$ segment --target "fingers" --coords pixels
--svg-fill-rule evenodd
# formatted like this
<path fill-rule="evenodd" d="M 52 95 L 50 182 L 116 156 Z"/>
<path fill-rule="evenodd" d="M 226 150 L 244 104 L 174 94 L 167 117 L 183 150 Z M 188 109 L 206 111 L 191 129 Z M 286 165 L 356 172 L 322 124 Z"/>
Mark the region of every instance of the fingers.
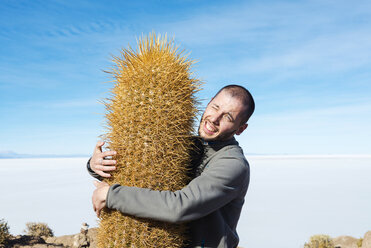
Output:
<path fill-rule="evenodd" d="M 112 171 L 116 170 L 116 166 L 98 166 L 100 165 L 96 166 L 96 169 L 102 171 Z"/>
<path fill-rule="evenodd" d="M 96 154 L 94 155 L 94 159 L 97 164 L 108 164 L 106 165 L 115 164 L 116 162 L 116 160 L 113 160 L 105 157 L 112 156 L 113 156 L 117 154 L 117 152 L 115 151 L 106 151 L 98 154 Z"/>
<path fill-rule="evenodd" d="M 108 171 L 112 171 L 116 170 L 116 167 L 114 166 L 103 166 L 98 164 L 91 167 L 92 168 L 94 172 L 103 177 L 111 177 L 111 175 L 107 173 L 104 172 Z"/>
<path fill-rule="evenodd" d="M 99 141 L 96 143 L 95 150 L 95 151 L 100 152 L 102 152 L 102 146 L 106 143 L 103 141 Z"/>
<path fill-rule="evenodd" d="M 115 151 L 107 151 L 103 152 L 100 154 L 102 157 L 113 156 L 117 154 L 117 152 Z"/>
<path fill-rule="evenodd" d="M 116 170 L 116 166 L 108 166 L 96 165 L 94 169 L 95 172 L 99 175 L 103 177 L 111 177 L 111 175 L 105 172 L 109 171 L 113 171 Z"/>
<path fill-rule="evenodd" d="M 113 154 L 113 152 L 111 150 L 109 153 L 107 152 L 102 153 L 97 155 L 93 157 L 92 158 L 90 162 L 90 166 L 91 164 L 94 170 L 95 169 L 102 165 L 114 165 L 118 162 L 116 160 L 110 159 L 106 159 L 104 158 L 105 154 Z"/>
<path fill-rule="evenodd" d="M 96 146 L 92 157 L 90 161 L 90 168 L 96 173 L 101 176 L 105 178 L 111 177 L 112 176 L 108 173 L 104 173 L 107 171 L 113 171 L 117 168 L 113 165 L 117 165 L 117 161 L 112 159 L 111 155 L 112 156 L 116 155 L 118 153 L 115 151 L 108 151 L 102 152 L 102 147 L 105 143 L 104 141 L 100 141 L 96 143 Z"/>
<path fill-rule="evenodd" d="M 115 160 L 107 159 L 103 159 L 100 164 L 105 165 L 113 165 L 117 163 L 117 161 Z"/>
<path fill-rule="evenodd" d="M 100 215 L 100 214 L 101 208 L 100 210 L 99 205 L 98 207 L 94 201 L 94 196 L 92 200 L 93 202 L 93 209 L 99 219 Z"/>
<path fill-rule="evenodd" d="M 105 202 L 106 198 L 109 188 L 109 184 L 105 182 L 93 181 L 94 184 L 96 188 L 93 193 L 92 198 L 93 209 L 97 216 L 98 217 L 100 217 L 101 213 L 101 211 L 105 206 Z"/>
<path fill-rule="evenodd" d="M 103 158 L 104 157 L 116 155 L 118 153 L 115 151 L 108 151 L 102 152 L 102 146 L 106 143 L 103 141 L 98 141 L 96 144 L 94 153 L 99 154 L 99 156 Z"/>
<path fill-rule="evenodd" d="M 98 218 L 99 218 L 101 214 L 102 208 L 97 208 L 95 211 L 96 214 Z"/>
<path fill-rule="evenodd" d="M 92 199 L 92 203 L 94 212 L 96 212 L 97 208 L 96 206 L 95 199 L 96 189 L 93 193 Z M 93 182 L 96 187 L 97 187 L 96 183 L 98 182 L 96 181 Z"/>
<path fill-rule="evenodd" d="M 101 176 L 105 178 L 107 178 L 111 177 L 111 174 L 106 173 L 102 171 L 97 171 L 96 173 Z"/>

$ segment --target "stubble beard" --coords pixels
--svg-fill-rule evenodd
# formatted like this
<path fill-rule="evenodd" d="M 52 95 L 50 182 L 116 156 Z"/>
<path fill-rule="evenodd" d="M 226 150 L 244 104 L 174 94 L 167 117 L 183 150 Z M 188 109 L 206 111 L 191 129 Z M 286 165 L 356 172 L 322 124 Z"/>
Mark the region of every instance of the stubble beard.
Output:
<path fill-rule="evenodd" d="M 233 137 L 234 133 L 238 130 L 237 129 L 226 133 L 220 134 L 215 137 L 210 138 L 201 136 L 201 132 L 200 131 L 202 127 L 205 123 L 205 120 L 202 115 L 198 130 L 198 135 L 205 141 L 224 141 L 228 140 Z"/>

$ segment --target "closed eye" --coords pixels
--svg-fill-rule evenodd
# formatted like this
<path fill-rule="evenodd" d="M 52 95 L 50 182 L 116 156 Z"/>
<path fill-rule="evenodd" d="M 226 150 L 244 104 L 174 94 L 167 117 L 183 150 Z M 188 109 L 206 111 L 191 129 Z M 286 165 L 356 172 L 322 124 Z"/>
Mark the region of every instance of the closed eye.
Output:
<path fill-rule="evenodd" d="M 234 121 L 230 114 L 225 114 L 224 117 L 225 119 L 226 117 L 229 122 L 233 122 Z"/>

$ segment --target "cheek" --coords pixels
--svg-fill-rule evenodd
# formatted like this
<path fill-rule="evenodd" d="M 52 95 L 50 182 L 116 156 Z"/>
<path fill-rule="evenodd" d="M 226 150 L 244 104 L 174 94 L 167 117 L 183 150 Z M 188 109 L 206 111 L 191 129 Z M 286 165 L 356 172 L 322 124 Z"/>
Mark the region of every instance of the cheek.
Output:
<path fill-rule="evenodd" d="M 209 116 L 210 116 L 211 112 L 207 110 L 203 113 L 203 117 L 202 115 L 203 119 L 204 119 Z"/>
<path fill-rule="evenodd" d="M 236 129 L 234 124 L 229 122 L 223 122 L 221 123 L 220 124 L 220 128 L 221 132 L 222 130 L 231 131 L 229 130 L 234 130 Z"/>

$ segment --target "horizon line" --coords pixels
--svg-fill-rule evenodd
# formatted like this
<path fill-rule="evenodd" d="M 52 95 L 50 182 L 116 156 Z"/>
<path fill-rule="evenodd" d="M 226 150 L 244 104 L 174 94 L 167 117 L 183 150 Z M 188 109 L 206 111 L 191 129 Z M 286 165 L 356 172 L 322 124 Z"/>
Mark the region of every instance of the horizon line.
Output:
<path fill-rule="evenodd" d="M 371 158 L 371 154 L 338 154 L 334 153 L 324 154 L 270 154 L 248 153 L 244 155 L 249 158 L 258 158 L 268 159 L 273 158 L 277 159 L 294 158 Z M 61 158 L 88 158 L 92 155 L 82 154 L 59 154 L 61 155 L 53 154 L 9 154 L 11 155 L 0 154 L 0 159 L 26 159 Z"/>

